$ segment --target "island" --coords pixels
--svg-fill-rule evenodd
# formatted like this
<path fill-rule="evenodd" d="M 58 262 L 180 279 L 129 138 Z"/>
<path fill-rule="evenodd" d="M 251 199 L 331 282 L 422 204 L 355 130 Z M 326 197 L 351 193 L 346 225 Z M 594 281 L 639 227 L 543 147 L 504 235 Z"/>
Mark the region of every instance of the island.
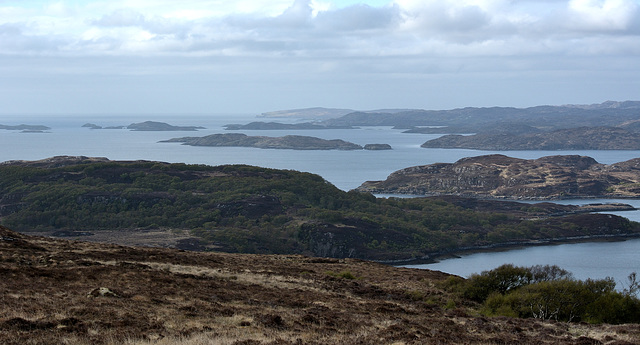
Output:
<path fill-rule="evenodd" d="M 175 126 L 165 123 L 161 122 L 149 121 L 144 121 L 146 122 L 136 123 L 131 124 L 126 128 L 135 131 L 196 131 L 199 129 L 204 129 L 204 127 L 196 126 Z"/>
<path fill-rule="evenodd" d="M 91 123 L 87 123 L 82 126 L 82 127 L 96 130 L 101 129 L 124 129 L 128 127 L 126 126 L 110 126 L 104 127 Z"/>
<path fill-rule="evenodd" d="M 152 121 L 147 121 L 139 123 L 133 123 L 127 126 L 114 126 L 104 127 L 97 125 L 93 123 L 87 123 L 82 126 L 83 128 L 87 128 L 95 130 L 102 129 L 128 129 L 134 131 L 196 131 L 200 129 L 205 129 L 205 127 L 197 126 L 176 126 L 168 124 L 168 123 Z"/>
<path fill-rule="evenodd" d="M 9 130 L 16 130 L 21 131 L 27 133 L 41 133 L 47 130 L 49 130 L 52 128 L 42 125 L 30 125 L 22 124 L 20 125 L 0 125 L 0 129 Z"/>
<path fill-rule="evenodd" d="M 495 154 L 461 159 L 454 163 L 437 163 L 428 165 L 411 167 L 394 172 L 385 181 L 367 181 L 356 190 L 377 193 L 424 195 L 457 195 L 486 198 L 546 200 L 555 199 L 580 198 L 640 198 L 640 158 L 609 165 L 601 164 L 590 157 L 574 155 L 549 156 L 531 160 L 521 159 Z"/>
<path fill-rule="evenodd" d="M 472 135 L 463 135 L 451 134 L 427 141 L 420 147 L 427 148 L 452 148 L 505 151 L 512 150 L 640 150 L 640 133 L 617 127 L 579 127 L 577 128 L 561 129 L 548 132 L 517 132 L 501 131 L 493 133 L 480 133 Z"/>
<path fill-rule="evenodd" d="M 338 139 L 330 140 L 307 136 L 289 135 L 281 137 L 253 136 L 249 136 L 239 133 L 227 133 L 225 134 L 214 134 L 202 137 L 186 137 L 169 139 L 161 142 L 166 143 L 177 142 L 192 146 L 234 147 L 250 147 L 266 149 L 282 149 L 305 150 L 363 150 L 362 146 L 353 143 Z"/>
<path fill-rule="evenodd" d="M 381 150 L 392 150 L 392 147 L 388 144 L 366 144 L 364 147 L 365 150 L 372 150 L 376 151 Z"/>

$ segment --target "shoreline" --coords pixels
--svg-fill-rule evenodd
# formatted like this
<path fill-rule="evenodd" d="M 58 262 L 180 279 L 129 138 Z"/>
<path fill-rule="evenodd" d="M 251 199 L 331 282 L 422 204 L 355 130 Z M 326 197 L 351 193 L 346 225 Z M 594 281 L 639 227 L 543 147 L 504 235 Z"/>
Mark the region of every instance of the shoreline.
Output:
<path fill-rule="evenodd" d="M 539 240 L 528 240 L 516 242 L 508 242 L 476 247 L 465 247 L 439 252 L 428 254 L 420 258 L 404 260 L 372 260 L 379 263 L 395 266 L 431 264 L 440 262 L 440 261 L 478 253 L 486 253 L 501 252 L 531 247 L 542 246 L 596 242 L 620 242 L 632 239 L 640 238 L 640 233 L 631 233 L 633 234 L 610 235 L 583 236 L 558 238 Z"/>

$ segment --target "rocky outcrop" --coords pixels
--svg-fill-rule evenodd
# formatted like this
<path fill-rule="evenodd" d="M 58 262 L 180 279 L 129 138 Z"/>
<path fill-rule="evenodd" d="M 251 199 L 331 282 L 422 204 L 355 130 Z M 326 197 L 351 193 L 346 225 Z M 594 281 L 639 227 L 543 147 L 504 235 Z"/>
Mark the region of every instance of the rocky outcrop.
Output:
<path fill-rule="evenodd" d="M 403 169 L 392 173 L 385 181 L 368 181 L 361 185 L 357 190 L 378 193 L 409 194 L 422 195 L 457 195 L 514 199 L 549 199 L 601 197 L 608 198 L 640 197 L 640 158 L 610 165 L 601 164 L 590 157 L 574 155 L 550 156 L 532 160 L 513 158 L 502 155 L 488 155 L 461 159 L 454 163 L 440 163 Z"/>
<path fill-rule="evenodd" d="M 622 128 L 612 127 L 581 127 L 579 128 L 563 129 L 550 132 L 536 133 L 501 132 L 491 133 L 481 133 L 467 136 L 450 134 L 436 139 L 430 140 L 421 145 L 424 148 L 455 148 L 504 151 L 509 150 L 640 150 L 640 133 L 630 131 Z"/>
<path fill-rule="evenodd" d="M 314 137 L 305 136 L 289 135 L 281 137 L 249 136 L 239 133 L 228 133 L 226 134 L 215 134 L 202 137 L 187 137 L 170 139 L 162 142 L 180 142 L 185 145 L 196 146 L 235 147 L 251 147 L 267 149 L 283 149 L 306 150 L 363 150 L 362 146 L 338 139 L 331 140 L 327 140 Z"/>

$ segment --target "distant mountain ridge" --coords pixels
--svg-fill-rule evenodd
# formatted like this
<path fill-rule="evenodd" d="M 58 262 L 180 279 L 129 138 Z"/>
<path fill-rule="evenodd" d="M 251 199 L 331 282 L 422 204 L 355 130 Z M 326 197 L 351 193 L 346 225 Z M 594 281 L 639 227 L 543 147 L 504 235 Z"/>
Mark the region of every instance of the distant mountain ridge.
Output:
<path fill-rule="evenodd" d="M 600 104 L 588 105 L 540 106 L 526 108 L 500 107 L 476 108 L 471 107 L 448 110 L 412 110 L 386 113 L 354 112 L 338 118 L 322 121 L 325 125 L 348 126 L 393 126 L 397 128 L 410 129 L 421 126 L 430 126 L 461 127 L 478 130 L 491 131 L 491 127 L 501 123 L 513 123 L 532 126 L 541 130 L 550 130 L 580 126 L 619 126 L 638 120 L 640 116 L 640 102 L 634 101 L 619 102 L 609 101 Z M 446 128 L 439 133 L 447 133 Z"/>

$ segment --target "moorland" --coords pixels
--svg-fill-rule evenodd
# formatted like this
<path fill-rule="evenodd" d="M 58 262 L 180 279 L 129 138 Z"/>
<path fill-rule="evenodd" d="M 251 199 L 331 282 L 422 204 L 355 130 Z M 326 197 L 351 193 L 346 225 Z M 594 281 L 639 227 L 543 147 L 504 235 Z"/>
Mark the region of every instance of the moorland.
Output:
<path fill-rule="evenodd" d="M 0 298 L 0 344 L 52 344 L 145 345 L 152 344 L 289 345 L 298 344 L 327 345 L 366 344 L 588 344 L 631 345 L 640 342 L 640 330 L 636 324 L 624 324 L 640 318 L 640 301 L 628 292 L 615 292 L 607 280 L 586 282 L 565 279 L 564 272 L 554 267 L 521 268 L 505 267 L 465 280 L 434 271 L 400 268 L 351 259 L 316 258 L 296 255 L 259 255 L 191 252 L 172 249 L 132 247 L 29 236 L 0 227 Z M 493 292 L 487 302 L 479 302 L 488 291 Z M 556 294 L 542 294 L 551 286 Z M 546 303 L 534 296 L 548 296 Z M 560 312 L 539 313 L 546 308 Z M 535 312 L 528 311 L 528 305 L 536 306 Z M 606 322 L 610 324 L 591 324 L 586 322 Z"/>

